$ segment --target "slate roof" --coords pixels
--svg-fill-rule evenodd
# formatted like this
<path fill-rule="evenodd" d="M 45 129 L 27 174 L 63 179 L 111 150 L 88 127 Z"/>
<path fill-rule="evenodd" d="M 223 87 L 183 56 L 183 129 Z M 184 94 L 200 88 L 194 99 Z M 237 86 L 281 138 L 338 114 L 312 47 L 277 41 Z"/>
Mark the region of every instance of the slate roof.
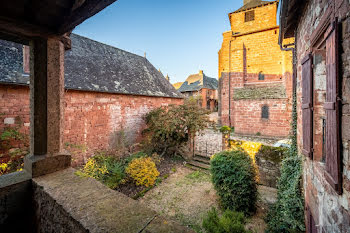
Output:
<path fill-rule="evenodd" d="M 232 13 L 236 13 L 247 10 L 253 8 L 261 6 L 267 4 L 275 2 L 277 2 L 280 0 L 276 1 L 267 1 L 257 0 L 253 0 L 251 1 Z"/>
<path fill-rule="evenodd" d="M 23 74 L 23 54 L 22 45 L 12 42 L 4 41 L 0 40 L 0 83 L 19 84 L 25 85 L 29 84 L 29 75 Z"/>
<path fill-rule="evenodd" d="M 69 90 L 76 90 L 138 95 L 166 97 L 182 98 L 182 96 L 146 58 L 125 51 L 75 34 L 71 34 L 72 45 L 72 49 L 65 53 L 65 88 Z M 11 42 L 4 41 L 0 41 L 0 83 L 17 84 L 29 84 L 29 75 L 23 74 L 22 45 Z"/>
<path fill-rule="evenodd" d="M 215 90 L 218 89 L 218 80 L 214 78 L 207 77 L 205 74 L 200 72 L 201 73 L 190 75 L 186 80 L 181 86 L 178 90 L 180 92 L 184 92 L 197 91 L 203 88 L 211 89 Z"/>

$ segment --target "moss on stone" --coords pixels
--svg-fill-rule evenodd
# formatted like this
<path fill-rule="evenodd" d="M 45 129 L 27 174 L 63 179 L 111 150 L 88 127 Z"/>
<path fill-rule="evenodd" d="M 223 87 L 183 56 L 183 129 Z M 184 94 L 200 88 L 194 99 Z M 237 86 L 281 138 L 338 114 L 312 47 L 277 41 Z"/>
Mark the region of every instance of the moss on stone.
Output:
<path fill-rule="evenodd" d="M 234 91 L 234 100 L 251 99 L 281 99 L 286 98 L 286 91 L 283 85 L 273 85 L 275 86 L 263 87 L 253 87 L 235 88 Z"/>
<path fill-rule="evenodd" d="M 282 160 L 288 152 L 288 150 L 287 148 L 279 147 L 275 147 L 266 145 L 262 145 L 260 149 L 256 155 L 256 157 L 264 158 L 264 159 L 272 162 L 276 164 L 280 164 Z"/>

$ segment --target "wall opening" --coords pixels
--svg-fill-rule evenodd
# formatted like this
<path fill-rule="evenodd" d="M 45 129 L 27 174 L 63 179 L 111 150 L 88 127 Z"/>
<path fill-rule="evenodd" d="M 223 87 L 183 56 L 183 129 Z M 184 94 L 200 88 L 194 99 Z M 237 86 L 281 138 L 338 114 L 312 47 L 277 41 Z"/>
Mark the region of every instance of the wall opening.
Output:
<path fill-rule="evenodd" d="M 269 106 L 265 105 L 263 106 L 262 107 L 261 114 L 261 118 L 264 119 L 269 119 Z"/>
<path fill-rule="evenodd" d="M 259 80 L 264 80 L 265 78 L 264 74 L 262 73 L 264 72 L 259 72 L 258 79 Z"/>
<path fill-rule="evenodd" d="M 245 13 L 245 22 L 254 21 L 255 17 L 255 11 L 253 10 L 251 11 L 249 11 Z"/>

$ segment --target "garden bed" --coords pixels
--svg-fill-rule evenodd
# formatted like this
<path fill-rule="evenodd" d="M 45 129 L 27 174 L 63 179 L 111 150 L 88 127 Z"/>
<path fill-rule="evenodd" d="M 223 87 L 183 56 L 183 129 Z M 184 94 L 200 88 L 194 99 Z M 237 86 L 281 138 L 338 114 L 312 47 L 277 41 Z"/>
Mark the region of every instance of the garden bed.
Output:
<path fill-rule="evenodd" d="M 170 174 L 172 174 L 177 171 L 176 170 L 176 166 L 183 164 L 184 160 L 182 158 L 178 157 L 173 158 L 175 157 L 164 156 L 162 160 L 157 164 L 157 168 L 160 174 L 157 180 L 155 185 L 150 187 L 138 186 L 133 182 L 134 181 L 129 180 L 125 183 L 118 186 L 118 188 L 114 189 L 134 199 L 137 199 L 141 197 L 155 186 L 156 186 L 164 180 L 168 178 Z"/>

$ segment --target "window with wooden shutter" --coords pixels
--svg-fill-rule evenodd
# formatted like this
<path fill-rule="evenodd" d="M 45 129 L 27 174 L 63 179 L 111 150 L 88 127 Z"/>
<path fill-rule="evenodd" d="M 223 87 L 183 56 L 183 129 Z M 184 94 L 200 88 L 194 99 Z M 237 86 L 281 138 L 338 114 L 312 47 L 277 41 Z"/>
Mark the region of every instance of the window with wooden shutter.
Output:
<path fill-rule="evenodd" d="M 313 88 L 312 64 L 312 57 L 309 53 L 302 61 L 302 113 L 303 147 L 303 151 L 302 151 L 304 155 L 310 157 L 312 160 L 313 144 Z"/>
<path fill-rule="evenodd" d="M 326 179 L 337 192 L 341 195 L 341 170 L 342 164 L 340 150 L 340 144 L 341 140 L 340 133 L 340 122 L 339 109 L 340 105 L 339 90 L 339 81 L 338 44 L 339 44 L 338 37 L 338 29 L 337 20 L 331 24 L 324 35 L 326 40 L 326 68 L 327 72 L 326 91 L 326 101 L 324 105 L 324 108 L 326 115 Z"/>

